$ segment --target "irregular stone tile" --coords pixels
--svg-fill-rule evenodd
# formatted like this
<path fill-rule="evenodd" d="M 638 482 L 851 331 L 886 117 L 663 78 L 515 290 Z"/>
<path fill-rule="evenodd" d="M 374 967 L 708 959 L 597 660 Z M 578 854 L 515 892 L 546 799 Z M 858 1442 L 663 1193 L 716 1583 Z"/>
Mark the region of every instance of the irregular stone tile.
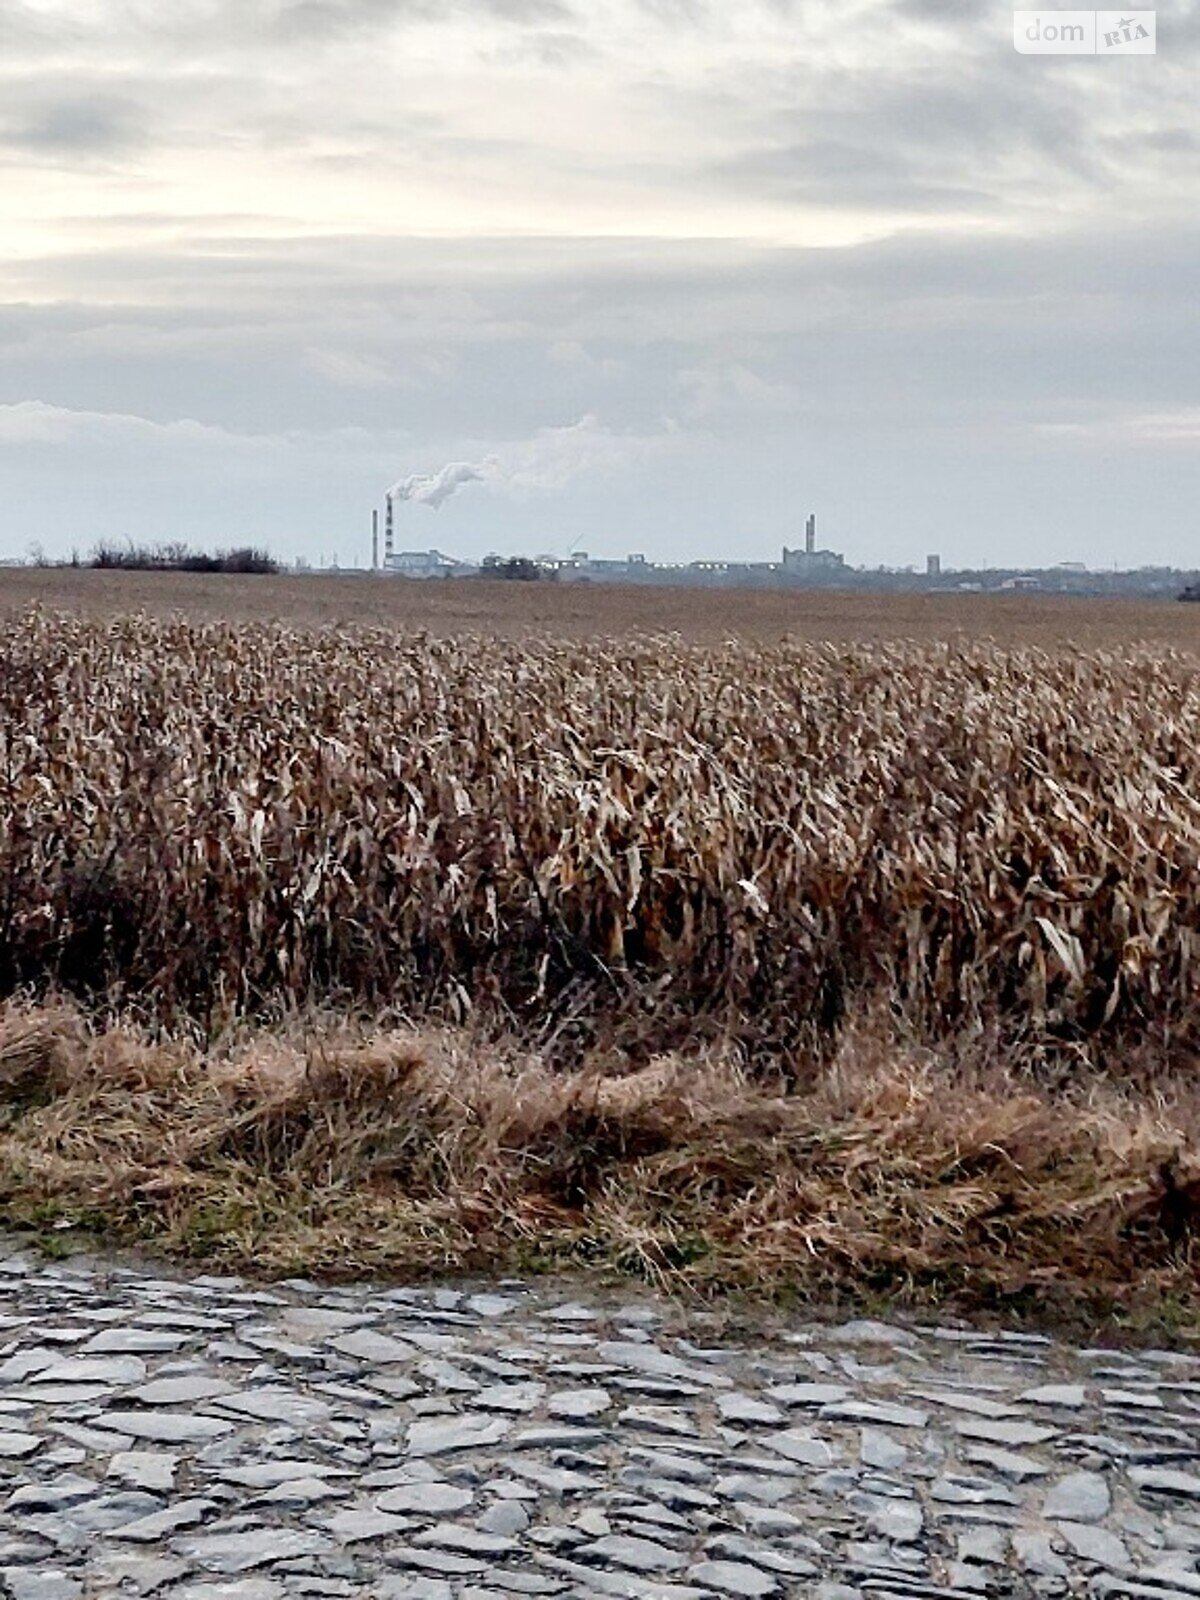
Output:
<path fill-rule="evenodd" d="M 785 1420 L 784 1413 L 776 1406 L 755 1397 L 739 1393 L 718 1395 L 717 1402 L 718 1413 L 726 1421 L 751 1426 L 780 1424 Z"/>
<path fill-rule="evenodd" d="M 739 1535 L 723 1534 L 708 1540 L 704 1551 L 709 1559 L 733 1561 L 786 1577 L 819 1577 L 819 1569 L 795 1550 L 761 1545 Z M 792 1535 L 788 1543 L 801 1546 L 817 1555 L 822 1553 L 815 1541 L 798 1539 Z"/>
<path fill-rule="evenodd" d="M 27 1391 L 31 1401 L 41 1408 L 52 1407 L 79 1408 L 97 1401 L 108 1401 L 114 1392 L 108 1385 L 76 1383 L 56 1384 L 47 1383 L 35 1389 L 32 1380 L 27 1380 L 30 1386 Z"/>
<path fill-rule="evenodd" d="M 328 1551 L 331 1547 L 327 1539 L 312 1532 L 279 1527 L 272 1528 L 268 1536 L 261 1527 L 252 1531 L 228 1533 L 212 1532 L 177 1541 L 173 1547 L 177 1553 L 211 1572 L 236 1575 L 267 1565 Z"/>
<path fill-rule="evenodd" d="M 122 1595 L 148 1596 L 157 1594 L 186 1577 L 191 1569 L 186 1562 L 119 1549 L 103 1552 L 102 1558 L 89 1564 L 89 1578 L 94 1578 L 101 1593 L 105 1584 L 116 1586 Z"/>
<path fill-rule="evenodd" d="M 78 1580 L 66 1572 L 48 1568 L 35 1572 L 22 1568 L 5 1568 L 0 1573 L 8 1600 L 81 1600 L 84 1593 L 83 1587 Z"/>
<path fill-rule="evenodd" d="M 993 1481 L 954 1475 L 945 1475 L 937 1479 L 931 1486 L 929 1492 L 931 1499 L 954 1505 L 984 1505 L 989 1504 L 1020 1505 L 1019 1497 L 1011 1488 Z"/>
<path fill-rule="evenodd" d="M 713 1494 L 724 1499 L 738 1501 L 746 1500 L 760 1501 L 768 1505 L 777 1505 L 790 1498 L 796 1493 L 796 1485 L 791 1479 L 763 1477 L 755 1475 L 734 1473 L 718 1477 L 713 1484 Z"/>
<path fill-rule="evenodd" d="M 872 1532 L 894 1544 L 910 1544 L 919 1539 L 924 1531 L 924 1517 L 921 1507 L 915 1500 L 885 1499 L 861 1495 L 861 1500 L 866 1502 L 865 1511 L 867 1523 Z"/>
<path fill-rule="evenodd" d="M 760 1569 L 740 1563 L 716 1560 L 701 1562 L 687 1572 L 689 1580 L 704 1588 L 745 1600 L 765 1600 L 779 1592 L 778 1580 Z"/>
<path fill-rule="evenodd" d="M 1063 1478 L 1048 1490 L 1043 1503 L 1043 1516 L 1048 1520 L 1065 1520 L 1077 1523 L 1095 1523 L 1107 1516 L 1111 1506 L 1111 1497 L 1107 1481 L 1097 1473 L 1079 1472 Z"/>
<path fill-rule="evenodd" d="M 688 1439 L 695 1435 L 695 1425 L 689 1414 L 675 1407 L 651 1405 L 632 1405 L 619 1412 L 618 1421 L 629 1427 L 636 1427 L 643 1430 Z"/>
<path fill-rule="evenodd" d="M 386 1559 L 389 1564 L 404 1567 L 412 1567 L 439 1574 L 455 1576 L 468 1576 L 486 1574 L 488 1570 L 488 1561 L 441 1550 L 421 1549 L 407 1545 L 393 1545 L 386 1551 Z"/>
<path fill-rule="evenodd" d="M 1124 1389 L 1102 1389 L 1101 1398 L 1104 1404 L 1118 1409 L 1158 1411 L 1164 1409 L 1164 1403 L 1158 1395 L 1147 1391 Z"/>
<path fill-rule="evenodd" d="M 951 1560 L 946 1566 L 946 1579 L 951 1595 L 970 1594 L 987 1594 L 994 1591 L 992 1575 L 979 1566 Z"/>
<path fill-rule="evenodd" d="M 410 1378 L 376 1373 L 364 1377 L 364 1382 L 368 1384 L 372 1390 L 377 1390 L 393 1399 L 403 1400 L 420 1392 L 420 1386 Z"/>
<path fill-rule="evenodd" d="M 187 1405 L 231 1393 L 234 1387 L 224 1380 L 198 1374 L 158 1379 L 131 1390 L 126 1398 L 144 1405 Z"/>
<path fill-rule="evenodd" d="M 211 1405 L 218 1410 L 269 1422 L 281 1423 L 300 1429 L 318 1427 L 327 1422 L 331 1415 L 331 1407 L 324 1401 L 292 1389 L 266 1387 L 227 1394 L 212 1400 Z"/>
<path fill-rule="evenodd" d="M 597 1354 L 601 1360 L 658 1378 L 677 1379 L 713 1388 L 732 1387 L 732 1380 L 725 1375 L 694 1363 L 688 1363 L 670 1355 L 653 1344 L 643 1344 L 626 1340 L 601 1342 L 597 1347 Z"/>
<path fill-rule="evenodd" d="M 1004 1567 L 1007 1559 L 1009 1536 L 1003 1529 L 988 1527 L 968 1528 L 957 1535 L 957 1554 L 960 1562 Z"/>
<path fill-rule="evenodd" d="M 1084 1524 L 1059 1521 L 1056 1529 L 1075 1555 L 1088 1562 L 1115 1571 L 1125 1571 L 1131 1567 L 1129 1552 L 1121 1539 L 1108 1530 Z"/>
<path fill-rule="evenodd" d="M 860 1436 L 860 1458 L 864 1465 L 887 1470 L 902 1469 L 908 1459 L 909 1452 L 907 1447 L 878 1429 L 862 1428 Z"/>
<path fill-rule="evenodd" d="M 1129 1478 L 1136 1486 L 1152 1493 L 1176 1496 L 1190 1500 L 1200 1498 L 1200 1477 L 1174 1469 L 1137 1466 L 1129 1468 Z"/>
<path fill-rule="evenodd" d="M 385 1575 L 376 1580 L 376 1592 L 379 1600 L 455 1600 L 454 1593 L 448 1580 L 422 1577 L 405 1577 Z"/>
<path fill-rule="evenodd" d="M 239 1464 L 215 1465 L 210 1468 L 212 1475 L 220 1481 L 252 1489 L 270 1489 L 308 1477 L 323 1478 L 342 1478 L 354 1476 L 351 1469 L 309 1458 L 289 1458 Z"/>
<path fill-rule="evenodd" d="M 889 1345 L 906 1349 L 914 1349 L 919 1343 L 917 1336 L 909 1331 L 880 1321 L 860 1319 L 848 1322 L 842 1325 L 823 1329 L 821 1334 L 829 1343 L 868 1344 Z"/>
<path fill-rule="evenodd" d="M 765 1447 L 788 1460 L 812 1467 L 826 1467 L 835 1460 L 833 1449 L 824 1441 L 801 1428 L 763 1434 L 760 1441 Z"/>
<path fill-rule="evenodd" d="M 529 1527 L 530 1521 L 529 1513 L 518 1500 L 498 1500 L 486 1509 L 477 1520 L 477 1527 L 483 1532 L 502 1536 L 506 1538 L 516 1538 Z"/>
<path fill-rule="evenodd" d="M 288 1591 L 276 1580 L 263 1578 L 253 1578 L 226 1583 L 222 1582 L 205 1582 L 185 1584 L 171 1591 L 169 1600 L 285 1600 Z"/>
<path fill-rule="evenodd" d="M 200 1524 L 215 1508 L 212 1500 L 190 1499 L 176 1502 L 167 1508 L 133 1520 L 112 1530 L 111 1537 L 126 1541 L 148 1544 L 158 1543 L 177 1531 Z"/>
<path fill-rule="evenodd" d="M 472 1505 L 475 1496 L 471 1490 L 444 1482 L 436 1481 L 402 1485 L 390 1490 L 377 1499 L 376 1504 L 384 1512 L 420 1516 L 440 1516 L 465 1510 Z"/>
<path fill-rule="evenodd" d="M 1057 1437 L 1057 1430 L 1032 1423 L 1020 1421 L 1007 1421 L 970 1418 L 954 1422 L 955 1431 L 964 1438 L 1007 1447 L 1017 1447 L 1041 1444 Z"/>
<path fill-rule="evenodd" d="M 48 1345 L 40 1345 L 13 1353 L 0 1363 L 0 1384 L 5 1385 L 21 1382 L 40 1371 L 57 1363 L 61 1358 L 61 1351 Z M 46 1337 L 43 1330 L 41 1337 Z"/>
<path fill-rule="evenodd" d="M 566 1498 L 581 1494 L 599 1494 L 604 1486 L 601 1480 L 589 1474 L 565 1468 L 548 1467 L 534 1460 L 517 1457 L 506 1457 L 501 1461 L 504 1468 L 518 1477 L 523 1477 L 559 1498 Z"/>
<path fill-rule="evenodd" d="M 43 1441 L 39 1436 L 25 1433 L 13 1432 L 0 1432 L 0 1459 L 26 1459 L 42 1447 Z"/>
<path fill-rule="evenodd" d="M 410 1529 L 413 1525 L 409 1519 L 387 1514 L 367 1502 L 337 1510 L 332 1516 L 321 1517 L 318 1525 L 341 1546 L 380 1540 Z"/>
<path fill-rule="evenodd" d="M 168 1493 L 173 1490 L 180 1457 L 176 1454 L 160 1452 L 118 1452 L 110 1461 L 106 1477 L 125 1483 L 133 1488 L 156 1493 Z"/>
<path fill-rule="evenodd" d="M 426 1358 L 419 1363 L 416 1369 L 419 1375 L 435 1385 L 441 1391 L 448 1394 L 468 1394 L 477 1392 L 482 1385 L 460 1367 L 447 1360 L 436 1358 Z"/>
<path fill-rule="evenodd" d="M 541 1381 L 488 1386 L 470 1397 L 469 1405 L 474 1408 L 512 1414 L 526 1414 L 536 1409 L 546 1393 L 546 1386 Z"/>
<path fill-rule="evenodd" d="M 350 1492 L 344 1485 L 332 1484 L 322 1479 L 309 1477 L 289 1480 L 259 1495 L 253 1504 L 264 1506 L 283 1506 L 291 1508 L 304 1508 L 344 1497 Z"/>
<path fill-rule="evenodd" d="M 988 1466 L 1016 1482 L 1020 1482 L 1048 1475 L 1050 1468 L 1044 1463 L 1030 1456 L 984 1445 L 964 1447 L 962 1454 L 964 1462 L 974 1465 Z"/>
<path fill-rule="evenodd" d="M 104 1413 L 101 1419 L 105 1427 L 133 1438 L 165 1443 L 203 1443 L 233 1431 L 232 1422 L 206 1416 L 192 1416 L 161 1412 L 113 1411 Z"/>
<path fill-rule="evenodd" d="M 918 1429 L 926 1428 L 929 1418 L 927 1412 L 892 1402 L 848 1401 L 825 1406 L 821 1410 L 822 1419 L 874 1423 L 882 1425 Z"/>
<path fill-rule="evenodd" d="M 1020 1399 L 1024 1403 L 1069 1409 L 1080 1409 L 1086 1404 L 1086 1390 L 1083 1384 L 1059 1384 L 1057 1385 L 1045 1385 L 1028 1390 L 1021 1394 Z"/>
<path fill-rule="evenodd" d="M 98 1386 L 102 1389 L 142 1382 L 146 1374 L 145 1362 L 135 1355 L 120 1356 L 74 1357 L 52 1363 L 35 1371 L 25 1380 L 35 1397 L 43 1393 L 40 1386 L 44 1384 Z"/>
<path fill-rule="evenodd" d="M 282 1322 L 283 1327 L 290 1330 L 295 1329 L 305 1338 L 317 1334 L 333 1334 L 342 1333 L 367 1325 L 371 1320 L 371 1313 L 363 1310 L 341 1310 L 331 1307 L 305 1305 L 288 1307 L 285 1301 Z"/>
<path fill-rule="evenodd" d="M 767 1391 L 770 1397 L 787 1406 L 805 1406 L 820 1407 L 838 1404 L 850 1400 L 851 1390 L 843 1385 L 806 1382 L 771 1386 Z"/>
<path fill-rule="evenodd" d="M 505 1440 L 511 1430 L 511 1421 L 502 1417 L 453 1416 L 415 1421 L 408 1427 L 408 1453 L 414 1457 L 428 1457 L 490 1447 Z"/>
<path fill-rule="evenodd" d="M 543 1555 L 538 1558 L 550 1569 L 574 1580 L 577 1587 L 571 1592 L 572 1600 L 599 1594 L 613 1596 L 617 1600 L 712 1600 L 712 1593 L 692 1585 L 645 1578 L 628 1571 L 613 1572 L 600 1568 L 589 1568 L 553 1555 Z"/>
<path fill-rule="evenodd" d="M 469 1310 L 489 1320 L 499 1319 L 507 1316 L 522 1305 L 519 1298 L 490 1294 L 474 1294 L 467 1300 L 466 1305 Z"/>
<path fill-rule="evenodd" d="M 549 1416 L 565 1421 L 585 1421 L 601 1416 L 611 1409 L 613 1403 L 609 1392 L 602 1388 L 583 1388 L 571 1390 L 562 1390 L 550 1395 L 546 1408 Z"/>
<path fill-rule="evenodd" d="M 503 1558 L 515 1552 L 519 1547 L 513 1538 L 486 1532 L 477 1528 L 443 1521 L 424 1529 L 412 1536 L 411 1543 L 416 1547 L 431 1547 L 460 1554 L 485 1557 L 494 1560 Z"/>
<path fill-rule="evenodd" d="M 679 1571 L 688 1565 L 687 1558 L 678 1551 L 651 1540 L 612 1534 L 591 1542 L 581 1553 L 591 1562 L 621 1567 L 638 1573 Z"/>
<path fill-rule="evenodd" d="M 163 1507 L 160 1497 L 137 1491 L 120 1490 L 73 1506 L 66 1514 L 66 1519 L 75 1532 L 85 1531 L 92 1534 L 107 1533 L 154 1513 Z"/>
<path fill-rule="evenodd" d="M 414 1344 L 368 1328 L 358 1330 L 336 1336 L 326 1341 L 329 1348 L 372 1365 L 393 1365 L 411 1362 L 418 1356 L 418 1350 Z"/>
<path fill-rule="evenodd" d="M 137 1325 L 145 1328 L 181 1330 L 187 1333 L 200 1334 L 226 1332 L 226 1324 L 220 1318 L 176 1311 L 142 1312 L 137 1318 Z"/>
<path fill-rule="evenodd" d="M 45 1511 L 56 1512 L 92 1498 L 97 1494 L 99 1486 L 94 1478 L 69 1474 L 52 1481 L 26 1484 L 19 1487 L 7 1498 L 6 1505 L 7 1510 L 30 1512 Z"/>
<path fill-rule="evenodd" d="M 943 1389 L 920 1388 L 910 1391 L 918 1398 L 955 1410 L 983 1417 L 996 1419 L 1020 1417 L 1020 1408 L 1008 1401 L 1000 1401 L 989 1395 Z"/>
<path fill-rule="evenodd" d="M 808 1525 L 792 1513 L 775 1508 L 739 1501 L 733 1506 L 736 1519 L 749 1531 L 764 1537 L 780 1539 L 802 1535 Z"/>

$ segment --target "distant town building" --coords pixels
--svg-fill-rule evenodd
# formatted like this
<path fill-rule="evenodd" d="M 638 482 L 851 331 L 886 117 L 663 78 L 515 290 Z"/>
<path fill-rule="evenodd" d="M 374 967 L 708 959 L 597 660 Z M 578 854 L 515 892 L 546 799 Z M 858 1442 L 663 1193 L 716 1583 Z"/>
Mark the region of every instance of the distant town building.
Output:
<path fill-rule="evenodd" d="M 846 565 L 844 555 L 829 549 L 818 549 L 816 545 L 816 517 L 813 513 L 807 520 L 805 547 L 801 550 L 784 547 L 782 554 L 782 570 L 787 576 L 819 581 L 836 575 L 844 570 Z"/>
<path fill-rule="evenodd" d="M 385 571 L 393 575 L 417 579 L 426 579 L 453 576 L 469 569 L 462 564 L 434 549 L 426 551 L 411 551 L 389 552 L 386 558 Z"/>
<path fill-rule="evenodd" d="M 1003 580 L 1000 586 L 1002 590 L 1016 590 L 1025 591 L 1038 590 L 1043 586 L 1041 580 L 1038 576 L 1031 574 L 1018 574 Z"/>

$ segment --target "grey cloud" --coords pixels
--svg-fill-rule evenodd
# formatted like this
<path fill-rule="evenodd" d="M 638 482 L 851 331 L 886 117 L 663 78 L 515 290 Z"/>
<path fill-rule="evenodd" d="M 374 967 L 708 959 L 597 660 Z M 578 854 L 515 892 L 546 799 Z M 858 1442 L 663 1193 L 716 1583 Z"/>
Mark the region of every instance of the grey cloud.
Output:
<path fill-rule="evenodd" d="M 263 432 L 275 425 L 332 427 L 340 421 L 484 434 L 499 405 L 514 427 L 532 430 L 547 418 L 604 405 L 606 420 L 643 428 L 678 404 L 681 373 L 715 373 L 722 412 L 732 419 L 782 411 L 785 390 L 812 426 L 960 428 L 1021 418 L 1071 417 L 1091 407 L 1165 409 L 1194 395 L 1200 347 L 1190 310 L 1200 229 L 1161 232 L 1089 230 L 1037 241 L 917 233 L 847 250 L 760 251 L 682 243 L 648 253 L 619 241 L 495 241 L 463 251 L 444 241 L 311 240 L 258 249 L 253 259 L 210 264 L 206 278 L 181 254 L 116 254 L 91 265 L 94 308 L 7 309 L 0 316 L 5 371 L 0 396 L 133 409 L 151 393 L 164 412 Z M 48 289 L 75 280 L 81 264 L 46 261 L 35 269 Z M 104 306 L 112 288 L 142 282 L 146 308 Z M 564 363 L 548 353 L 555 340 L 587 347 L 591 362 Z M 366 387 L 346 381 L 358 375 L 379 380 Z"/>
<path fill-rule="evenodd" d="M 51 96 L 9 95 L 6 110 L 0 113 L 0 147 L 25 151 L 35 156 L 81 160 L 118 156 L 145 144 L 150 136 L 142 107 L 134 99 L 112 95 L 82 93 Z"/>
<path fill-rule="evenodd" d="M 960 22 L 963 10 L 961 0 L 891 0 L 895 10 L 899 15 L 908 15 L 923 20 Z"/>
<path fill-rule="evenodd" d="M 139 0 L 68 10 L 62 0 L 54 63 L 27 69 L 49 42 L 45 16 L 19 10 L 14 49 L 0 74 L 0 158 L 11 169 L 160 149 L 286 151 L 295 185 L 279 202 L 306 217 L 305 174 L 369 171 L 389 207 L 377 233 L 337 235 L 317 211 L 281 238 L 281 217 L 153 215 L 154 192 L 130 178 L 125 215 L 70 218 L 77 251 L 5 260 L 0 323 L 0 397 L 11 438 L 0 454 L 0 499 L 23 510 L 22 539 L 118 530 L 228 542 L 231 524 L 290 553 L 354 527 L 384 483 L 594 414 L 615 438 L 660 439 L 679 420 L 678 448 L 595 489 L 573 480 L 560 499 L 511 512 L 483 494 L 446 503 L 438 540 L 466 554 L 585 533 L 599 551 L 614 536 L 666 556 L 778 547 L 795 498 L 823 506 L 852 558 L 921 558 L 927 537 L 958 557 L 1027 528 L 1030 554 L 1088 558 L 1120 537 L 1132 514 L 1182 554 L 1199 485 L 1181 423 L 1196 412 L 1200 341 L 1192 306 L 1200 230 L 1186 209 L 1194 197 L 1193 8 L 1176 0 L 1160 5 L 1161 56 L 1110 68 L 1019 58 L 1003 36 L 1004 13 L 922 0 L 759 6 L 794 18 L 795 48 L 723 50 L 744 13 L 668 0 L 628 0 L 625 35 L 553 0 L 315 0 L 166 7 Z M 614 74 L 597 112 L 596 146 L 577 156 L 517 116 L 494 137 L 478 106 L 460 123 L 452 91 L 419 116 L 374 108 L 391 33 L 441 16 L 478 23 L 464 34 L 484 74 L 523 61 L 554 72 L 588 56 L 581 85 Z M 765 204 L 787 238 L 803 237 L 810 208 L 887 215 L 905 229 L 846 248 L 738 243 L 744 200 Z M 448 175 L 469 239 L 398 237 L 413 164 Z M 555 237 L 538 188 L 586 200 L 593 184 L 628 237 Z M 529 236 L 507 237 L 479 220 L 474 196 L 529 193 Z M 660 238 L 657 196 L 713 218 L 714 239 Z M 70 474 L 28 436 L 58 428 L 78 443 Z M 602 123 L 615 106 L 632 112 L 611 149 Z M 662 48 L 639 54 L 640 29 Z"/>
<path fill-rule="evenodd" d="M 1180 126 L 1174 126 L 1148 132 L 1142 135 L 1142 142 L 1152 150 L 1170 153 L 1194 151 L 1200 148 L 1200 135 L 1193 129 Z"/>
<path fill-rule="evenodd" d="M 309 38 L 314 36 L 334 38 L 381 30 L 406 21 L 443 19 L 448 11 L 519 23 L 565 21 L 573 14 L 565 0 L 285 0 L 276 13 L 275 28 L 284 37 Z"/>

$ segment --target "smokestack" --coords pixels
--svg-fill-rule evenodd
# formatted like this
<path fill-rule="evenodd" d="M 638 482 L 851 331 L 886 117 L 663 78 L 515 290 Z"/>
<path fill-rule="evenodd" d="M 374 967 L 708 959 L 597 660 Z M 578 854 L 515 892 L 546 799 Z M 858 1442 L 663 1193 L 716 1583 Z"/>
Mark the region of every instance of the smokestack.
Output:
<path fill-rule="evenodd" d="M 389 492 L 386 502 L 385 545 L 385 566 L 390 569 L 392 565 L 394 554 L 394 505 L 393 494 Z"/>
<path fill-rule="evenodd" d="M 806 553 L 811 556 L 815 553 L 816 537 L 816 517 L 815 513 L 809 516 L 806 526 Z"/>
<path fill-rule="evenodd" d="M 378 571 L 379 567 L 379 515 L 377 507 L 372 514 L 372 571 Z"/>

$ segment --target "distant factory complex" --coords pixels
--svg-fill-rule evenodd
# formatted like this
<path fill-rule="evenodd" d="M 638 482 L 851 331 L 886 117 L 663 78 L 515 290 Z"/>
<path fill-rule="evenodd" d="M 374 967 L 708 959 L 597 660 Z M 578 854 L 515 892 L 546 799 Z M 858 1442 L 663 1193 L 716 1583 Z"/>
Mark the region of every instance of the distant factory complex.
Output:
<path fill-rule="evenodd" d="M 393 496 L 389 495 L 385 514 L 383 546 L 380 550 L 377 512 L 372 552 L 374 569 L 386 575 L 418 580 L 479 576 L 520 568 L 523 576 L 546 578 L 563 583 L 596 582 L 655 584 L 689 583 L 745 585 L 826 584 L 844 582 L 850 571 L 841 552 L 816 547 L 816 514 L 807 517 L 804 548 L 783 548 L 779 562 L 750 562 L 699 560 L 687 563 L 658 563 L 637 552 L 620 559 L 596 558 L 579 549 L 565 556 L 543 555 L 510 558 L 492 555 L 480 563 L 463 562 L 436 550 L 396 550 L 395 545 L 395 513 Z"/>
<path fill-rule="evenodd" d="M 435 549 L 396 549 L 396 500 L 422 499 L 435 504 L 453 489 L 445 486 L 448 472 L 457 474 L 453 482 L 470 481 L 470 469 L 455 467 L 429 480 L 412 480 L 388 494 L 381 536 L 379 513 L 374 513 L 372 567 L 379 575 L 414 580 L 499 577 L 570 584 L 618 584 L 761 588 L 829 588 L 927 592 L 1032 591 L 1085 595 L 1126 594 L 1174 597 L 1183 582 L 1194 582 L 1200 575 L 1158 566 L 1126 571 L 1098 571 L 1076 561 L 1042 569 L 950 570 L 938 554 L 928 554 L 920 568 L 854 568 L 838 550 L 817 547 L 817 515 L 808 515 L 803 547 L 782 548 L 780 560 L 760 562 L 702 559 L 684 563 L 653 562 L 640 552 L 620 558 L 599 558 L 579 549 L 565 555 L 489 556 L 480 562 L 464 562 Z"/>

